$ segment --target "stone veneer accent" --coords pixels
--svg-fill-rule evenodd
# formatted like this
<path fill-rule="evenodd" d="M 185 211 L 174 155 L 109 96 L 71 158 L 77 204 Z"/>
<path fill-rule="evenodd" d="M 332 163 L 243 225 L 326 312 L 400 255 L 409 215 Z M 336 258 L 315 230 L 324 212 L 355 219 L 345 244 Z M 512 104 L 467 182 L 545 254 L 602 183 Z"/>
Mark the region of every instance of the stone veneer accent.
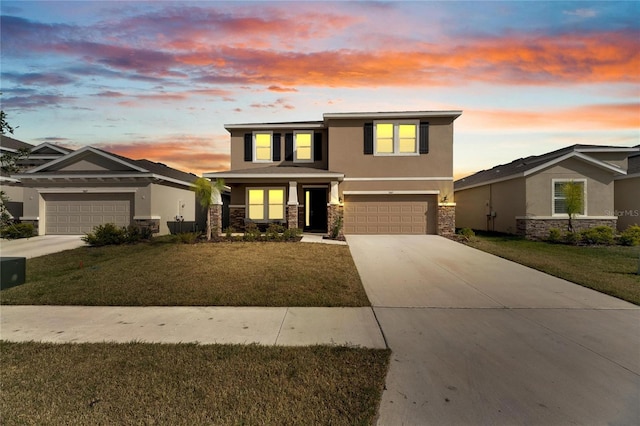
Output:
<path fill-rule="evenodd" d="M 455 211 L 456 203 L 438 203 L 437 220 L 437 235 L 451 235 L 455 234 Z"/>
<path fill-rule="evenodd" d="M 516 221 L 516 231 L 517 235 L 523 236 L 529 239 L 544 239 L 548 238 L 550 229 L 556 228 L 564 232 L 568 227 L 568 219 L 517 218 Z M 572 220 L 574 231 L 580 231 L 598 226 L 607 226 L 612 227 L 615 231 L 617 223 L 617 218 L 609 219 L 600 219 L 576 218 Z"/>
<path fill-rule="evenodd" d="M 245 214 L 246 207 L 230 207 L 229 210 L 230 218 L 229 222 L 229 226 L 233 228 L 237 232 L 244 232 L 245 226 L 244 224 Z"/>
<path fill-rule="evenodd" d="M 303 206 L 299 206 L 298 209 L 298 224 L 297 228 L 302 229 L 304 229 L 305 225 L 305 207 Z"/>
<path fill-rule="evenodd" d="M 294 228 L 298 228 L 299 223 L 298 222 L 299 216 L 298 211 L 299 213 L 299 207 L 296 203 L 295 205 L 288 205 L 286 206 L 287 214 L 287 228 L 291 229 Z"/>
<path fill-rule="evenodd" d="M 327 216 L 328 234 L 331 236 L 333 232 L 333 229 L 338 217 L 344 217 L 343 212 L 344 206 L 337 204 L 329 204 L 327 208 Z M 340 229 L 337 238 L 344 238 L 344 221 L 343 225 Z"/>
<path fill-rule="evenodd" d="M 212 234 L 214 236 L 221 234 L 223 232 L 222 227 L 222 209 L 223 205 L 215 204 L 210 206 L 209 211 Z"/>
<path fill-rule="evenodd" d="M 150 229 L 152 233 L 159 233 L 160 227 L 160 219 L 134 219 L 135 226 L 139 227 L 141 229 Z"/>

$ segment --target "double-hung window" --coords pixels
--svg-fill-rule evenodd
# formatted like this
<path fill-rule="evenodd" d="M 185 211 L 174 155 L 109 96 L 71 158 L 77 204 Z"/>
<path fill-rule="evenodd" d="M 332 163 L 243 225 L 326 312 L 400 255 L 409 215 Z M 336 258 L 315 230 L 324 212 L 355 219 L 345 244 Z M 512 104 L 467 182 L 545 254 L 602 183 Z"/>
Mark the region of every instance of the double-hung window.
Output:
<path fill-rule="evenodd" d="M 285 198 L 285 188 L 249 188 L 247 191 L 248 208 L 247 213 L 247 218 L 256 221 L 279 220 L 284 220 L 284 216 L 285 206 L 284 202 Z"/>
<path fill-rule="evenodd" d="M 313 132 L 305 131 L 295 131 L 294 134 L 294 162 L 313 162 L 313 138 L 314 140 Z"/>
<path fill-rule="evenodd" d="M 273 153 L 272 132 L 254 132 L 253 136 L 254 142 L 254 153 L 253 157 L 255 162 L 271 162 Z"/>
<path fill-rule="evenodd" d="M 573 184 L 577 193 L 573 195 L 573 198 L 581 198 L 581 210 L 577 213 L 580 215 L 585 215 L 586 195 L 586 182 L 584 179 L 578 180 L 554 179 L 552 180 L 553 192 L 553 203 L 552 207 L 553 215 L 567 215 L 567 197 L 572 195 L 567 193 L 567 184 Z"/>
<path fill-rule="evenodd" d="M 384 121 L 374 123 L 374 140 L 375 144 L 374 149 L 375 155 L 419 155 L 418 144 L 418 136 L 419 122 L 410 121 L 388 122 Z"/>

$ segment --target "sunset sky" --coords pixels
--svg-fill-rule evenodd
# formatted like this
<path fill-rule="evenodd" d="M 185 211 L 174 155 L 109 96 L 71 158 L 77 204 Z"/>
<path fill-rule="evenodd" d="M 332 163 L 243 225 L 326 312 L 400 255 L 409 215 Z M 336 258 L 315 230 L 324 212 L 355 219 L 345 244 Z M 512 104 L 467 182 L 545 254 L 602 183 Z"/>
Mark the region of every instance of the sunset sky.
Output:
<path fill-rule="evenodd" d="M 640 145 L 640 2 L 479 2 L 314 2 L 50 1 L 38 2 L 1 0 L 1 104 L 15 130 L 14 138 L 34 144 L 48 142 L 74 148 L 91 145 L 135 159 L 145 158 L 198 174 L 229 169 L 229 136 L 223 124 L 254 122 L 320 120 L 325 112 L 388 111 L 459 109 L 464 113 L 455 123 L 454 170 L 456 178 L 525 156 L 539 154 L 577 143 L 625 146 Z"/>

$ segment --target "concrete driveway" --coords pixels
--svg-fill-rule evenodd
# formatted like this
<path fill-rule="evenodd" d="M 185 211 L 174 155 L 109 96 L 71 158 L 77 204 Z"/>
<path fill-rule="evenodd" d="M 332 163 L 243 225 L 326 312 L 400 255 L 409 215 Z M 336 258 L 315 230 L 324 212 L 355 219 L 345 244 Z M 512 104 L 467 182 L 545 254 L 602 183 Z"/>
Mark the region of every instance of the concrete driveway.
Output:
<path fill-rule="evenodd" d="M 437 236 L 348 236 L 350 249 L 388 344 L 393 351 L 378 423 L 382 425 L 454 425 L 491 424 L 495 425 L 640 424 L 640 308 L 636 306 Z"/>
<path fill-rule="evenodd" d="M 82 235 L 45 235 L 29 238 L 12 240 L 0 239 L 0 255 L 4 257 L 22 257 L 31 258 L 72 249 L 86 245 L 81 239 Z"/>

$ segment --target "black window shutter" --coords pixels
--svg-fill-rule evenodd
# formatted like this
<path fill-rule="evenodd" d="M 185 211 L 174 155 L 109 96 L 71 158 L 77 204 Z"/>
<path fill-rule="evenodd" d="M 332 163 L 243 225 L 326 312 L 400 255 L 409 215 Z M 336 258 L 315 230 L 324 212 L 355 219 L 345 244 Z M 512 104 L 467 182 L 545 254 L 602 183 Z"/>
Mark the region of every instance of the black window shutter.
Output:
<path fill-rule="evenodd" d="M 421 122 L 419 129 L 419 154 L 427 154 L 429 151 L 429 122 Z"/>
<path fill-rule="evenodd" d="M 253 151 L 252 134 L 250 133 L 245 133 L 244 136 L 244 161 L 249 161 L 247 162 L 253 161 L 253 155 L 252 157 Z"/>
<path fill-rule="evenodd" d="M 293 161 L 294 150 L 293 145 L 293 133 L 286 133 L 285 136 L 285 161 Z"/>
<path fill-rule="evenodd" d="M 314 132 L 314 161 L 322 161 L 322 133 L 320 133 L 316 132 L 315 134 Z"/>
<path fill-rule="evenodd" d="M 273 136 L 273 161 L 280 161 L 281 159 L 281 134 L 279 133 L 274 133 Z"/>
<path fill-rule="evenodd" d="M 373 145 L 374 147 L 373 138 L 373 123 L 365 123 L 364 126 L 364 154 L 367 155 L 372 155 L 373 153 Z"/>

